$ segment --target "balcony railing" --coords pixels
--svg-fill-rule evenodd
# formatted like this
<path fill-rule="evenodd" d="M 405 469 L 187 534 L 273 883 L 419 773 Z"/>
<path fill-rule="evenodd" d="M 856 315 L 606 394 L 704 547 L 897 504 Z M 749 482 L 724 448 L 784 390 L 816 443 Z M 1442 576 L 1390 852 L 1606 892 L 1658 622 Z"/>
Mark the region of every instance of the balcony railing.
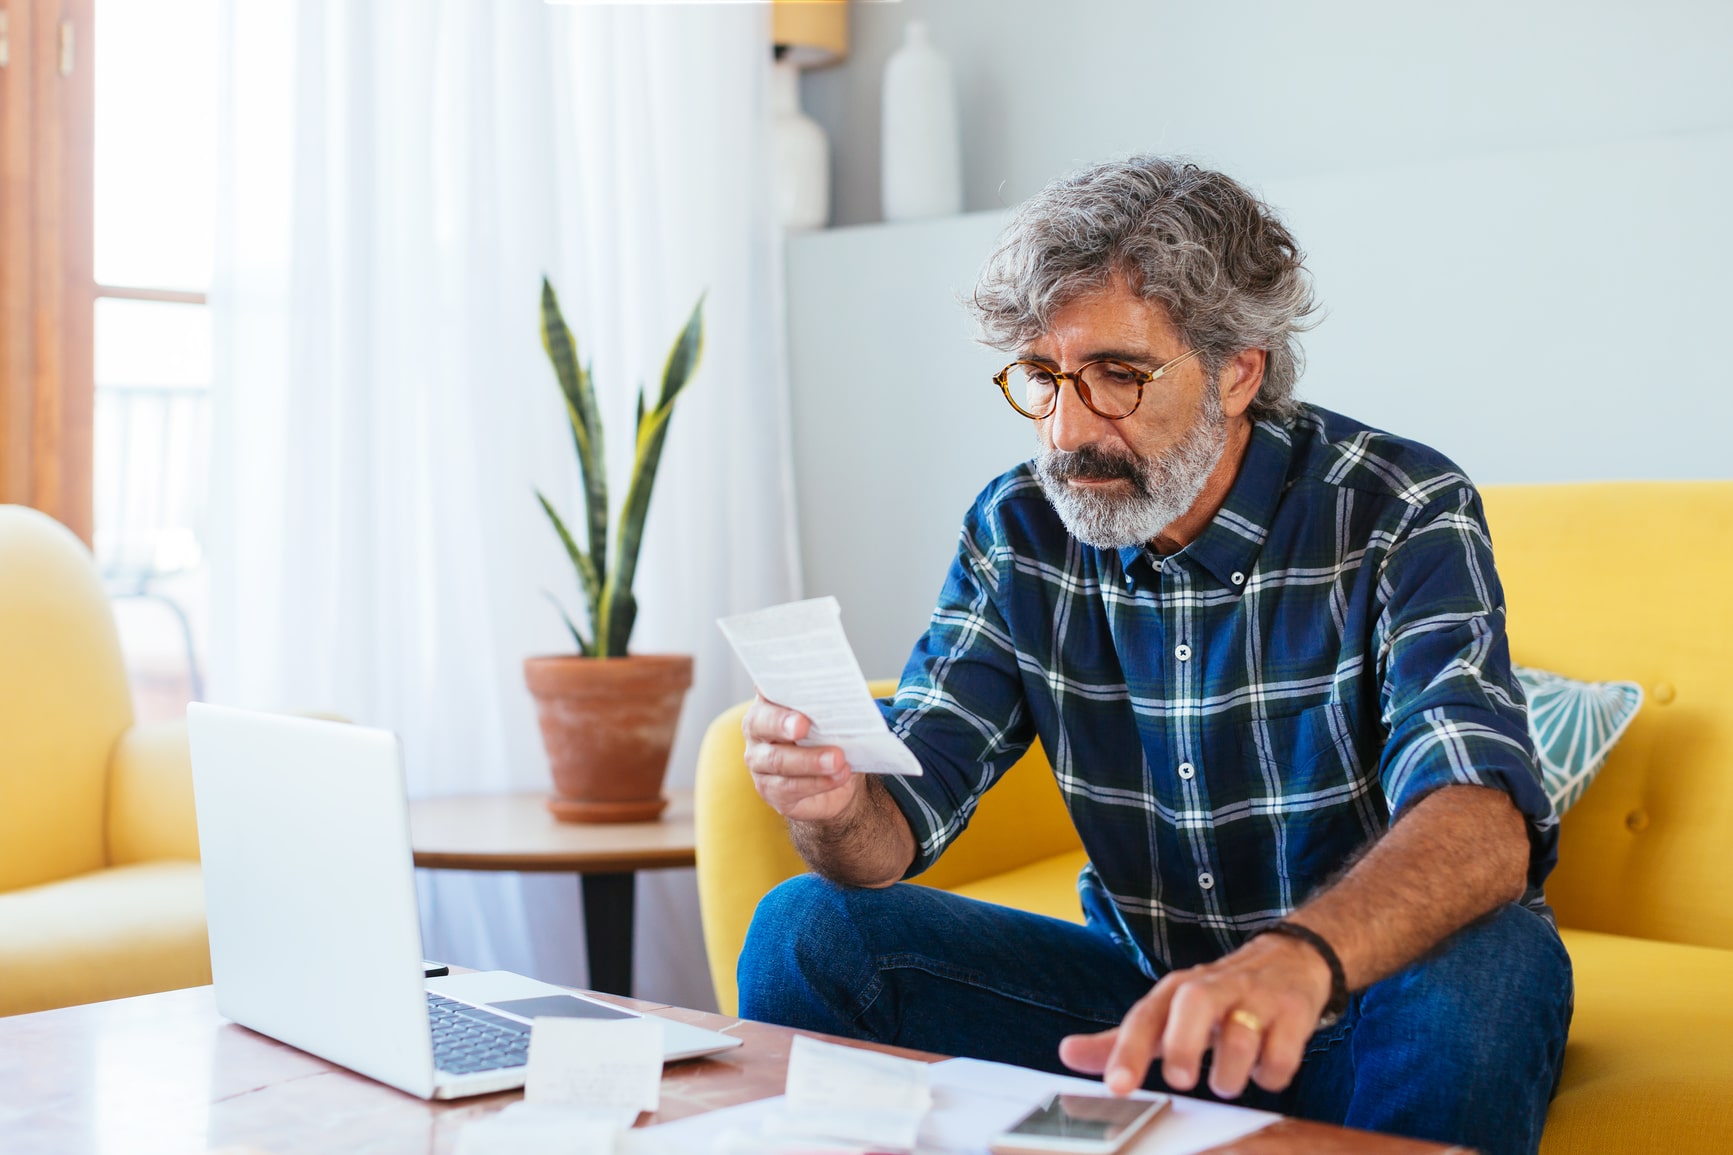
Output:
<path fill-rule="evenodd" d="M 184 648 L 187 687 L 194 700 L 203 698 L 202 664 L 192 619 L 202 607 L 189 603 L 188 591 L 203 568 L 209 424 L 209 390 L 202 386 L 98 386 L 95 405 L 94 553 L 110 597 L 150 599 L 174 614 Z"/>

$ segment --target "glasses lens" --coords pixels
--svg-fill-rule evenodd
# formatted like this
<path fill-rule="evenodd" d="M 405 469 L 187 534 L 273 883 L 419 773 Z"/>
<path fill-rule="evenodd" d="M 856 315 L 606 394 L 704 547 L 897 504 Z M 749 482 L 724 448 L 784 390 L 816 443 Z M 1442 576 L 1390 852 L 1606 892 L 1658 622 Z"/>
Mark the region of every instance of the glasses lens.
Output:
<path fill-rule="evenodd" d="M 1082 384 L 1088 395 L 1087 400 L 1098 413 L 1111 418 L 1120 418 L 1128 415 L 1136 409 L 1140 400 L 1143 374 L 1132 366 L 1119 361 L 1098 361 L 1083 367 L 1080 375 Z"/>
<path fill-rule="evenodd" d="M 1051 372 L 1034 363 L 1020 362 L 1010 367 L 1007 373 L 1006 390 L 1014 405 L 1026 415 L 1035 418 L 1042 418 L 1048 415 L 1054 407 L 1059 383 Z"/>

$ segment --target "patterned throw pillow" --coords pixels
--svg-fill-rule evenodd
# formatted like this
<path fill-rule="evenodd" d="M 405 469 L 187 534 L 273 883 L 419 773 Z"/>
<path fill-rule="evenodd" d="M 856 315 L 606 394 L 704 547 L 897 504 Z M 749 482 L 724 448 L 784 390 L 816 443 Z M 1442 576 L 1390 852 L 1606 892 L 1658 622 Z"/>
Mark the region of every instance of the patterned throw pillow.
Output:
<path fill-rule="evenodd" d="M 1542 670 L 1516 666 L 1513 670 L 1528 699 L 1530 730 L 1539 755 L 1545 790 L 1560 816 L 1577 801 L 1601 769 L 1614 746 L 1640 708 L 1644 696 L 1641 686 L 1631 682 L 1581 682 Z"/>

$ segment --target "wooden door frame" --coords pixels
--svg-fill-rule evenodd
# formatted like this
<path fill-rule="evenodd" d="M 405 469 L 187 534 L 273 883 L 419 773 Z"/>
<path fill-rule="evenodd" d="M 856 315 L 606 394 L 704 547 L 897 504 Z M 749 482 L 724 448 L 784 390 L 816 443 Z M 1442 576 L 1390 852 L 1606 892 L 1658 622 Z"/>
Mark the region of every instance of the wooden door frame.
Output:
<path fill-rule="evenodd" d="M 4 63 L 0 67 L 0 502 L 31 505 L 58 519 L 91 542 L 94 391 L 94 0 L 0 0 L 5 20 Z"/>

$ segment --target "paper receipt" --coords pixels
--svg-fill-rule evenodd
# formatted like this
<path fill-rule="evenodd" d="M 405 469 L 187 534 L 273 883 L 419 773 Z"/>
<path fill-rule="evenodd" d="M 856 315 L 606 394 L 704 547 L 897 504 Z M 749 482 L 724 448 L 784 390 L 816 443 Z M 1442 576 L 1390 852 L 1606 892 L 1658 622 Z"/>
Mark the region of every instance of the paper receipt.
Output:
<path fill-rule="evenodd" d="M 832 596 L 781 605 L 719 620 L 719 625 L 761 693 L 768 700 L 808 716 L 813 726 L 800 746 L 838 746 L 854 772 L 918 776 L 923 772 L 913 753 L 891 733 L 869 691 L 856 656 L 842 628 L 839 603 Z"/>
<path fill-rule="evenodd" d="M 525 1086 L 525 1101 L 535 1103 L 570 1104 L 592 1108 L 625 1110 L 628 1124 L 639 1111 L 654 1111 L 658 1107 L 663 1061 L 663 1031 L 661 1021 L 649 1017 L 606 1021 L 559 1017 L 538 1017 L 533 1022 Z"/>

